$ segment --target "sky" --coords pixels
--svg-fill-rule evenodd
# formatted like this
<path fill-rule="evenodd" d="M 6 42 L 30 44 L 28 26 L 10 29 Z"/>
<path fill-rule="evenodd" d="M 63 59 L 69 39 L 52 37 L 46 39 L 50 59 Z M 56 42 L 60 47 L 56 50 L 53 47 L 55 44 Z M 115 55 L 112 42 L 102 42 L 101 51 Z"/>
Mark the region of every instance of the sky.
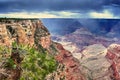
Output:
<path fill-rule="evenodd" d="M 119 15 L 120 9 L 120 0 L 0 0 L 0 17 L 4 17 L 25 18 L 105 18 L 110 19 L 108 18 L 120 19 L 120 13 Z"/>

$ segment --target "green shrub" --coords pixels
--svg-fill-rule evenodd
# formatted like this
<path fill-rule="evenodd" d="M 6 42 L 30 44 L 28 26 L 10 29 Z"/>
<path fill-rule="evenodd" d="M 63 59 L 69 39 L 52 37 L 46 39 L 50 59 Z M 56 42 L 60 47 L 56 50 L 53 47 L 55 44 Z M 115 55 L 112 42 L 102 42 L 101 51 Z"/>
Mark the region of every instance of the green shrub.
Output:
<path fill-rule="evenodd" d="M 4 62 L 8 60 L 6 59 L 9 59 L 11 53 L 11 49 L 5 46 L 0 46 L 0 62 Z"/>
<path fill-rule="evenodd" d="M 28 45 L 17 44 L 15 41 L 13 44 L 12 42 L 12 49 L 11 49 L 4 47 L 0 47 L 0 61 L 4 61 L 5 63 L 4 67 L 11 69 L 15 69 L 17 65 L 14 63 L 13 58 L 12 60 L 10 56 L 6 57 L 2 57 L 5 55 L 3 54 L 7 54 L 11 55 L 11 52 L 13 52 L 17 51 L 19 54 L 21 58 L 22 55 L 23 59 L 23 60 L 21 64 L 20 63 L 21 70 L 22 68 L 22 73 L 20 79 L 21 80 L 44 80 L 47 74 L 48 75 L 50 73 L 51 73 L 56 70 L 57 66 L 57 63 L 53 56 L 51 55 L 44 49 L 40 46 L 38 50 L 33 47 L 29 47 Z M 40 51 L 41 50 L 43 51 Z"/>
<path fill-rule="evenodd" d="M 23 70 L 22 75 L 20 79 L 21 80 L 44 80 L 45 76 L 50 73 L 52 73 L 55 69 L 56 71 L 56 67 L 57 65 L 55 60 L 49 53 L 48 55 L 47 51 L 44 51 L 44 53 L 39 52 L 38 50 L 32 47 L 22 45 L 18 47 L 22 50 L 21 51 L 25 50 L 26 54 L 24 54 L 25 56 L 23 61 L 22 62 L 21 66 Z"/>

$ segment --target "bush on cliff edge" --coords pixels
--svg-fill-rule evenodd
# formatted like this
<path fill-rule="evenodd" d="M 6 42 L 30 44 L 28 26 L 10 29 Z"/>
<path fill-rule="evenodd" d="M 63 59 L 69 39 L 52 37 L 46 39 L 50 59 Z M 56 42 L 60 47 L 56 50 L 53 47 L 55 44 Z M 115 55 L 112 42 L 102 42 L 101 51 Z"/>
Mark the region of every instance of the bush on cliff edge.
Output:
<path fill-rule="evenodd" d="M 24 58 L 23 59 L 22 62 L 20 64 L 20 68 L 22 69 L 22 73 L 20 77 L 20 80 L 44 80 L 47 74 L 48 75 L 50 73 L 51 73 L 56 70 L 57 65 L 56 60 L 52 57 L 54 56 L 52 56 L 46 51 L 45 50 L 42 54 L 40 51 L 40 49 L 38 50 L 33 47 L 30 47 L 27 45 L 18 44 L 14 42 L 12 46 L 12 51 L 4 51 L 7 49 L 1 49 L 5 47 L 0 48 L 0 51 L 4 52 L 3 51 L 11 53 L 12 52 L 15 52 L 16 50 L 14 51 L 14 48 L 18 49 L 17 50 L 18 53 L 19 51 L 20 57 Z M 10 59 L 12 58 L 6 58 L 8 59 L 6 63 L 7 67 L 11 68 L 11 69 L 15 67 L 15 64 L 11 64 L 14 63 L 10 61 L 14 61 Z M 42 48 L 41 46 L 41 50 L 43 50 Z"/>
<path fill-rule="evenodd" d="M 25 46 L 21 46 L 21 49 L 25 51 L 22 52 L 26 53 L 23 61 L 22 62 L 21 66 L 23 70 L 22 74 L 23 74 L 20 79 L 21 80 L 44 80 L 44 78 L 45 78 L 47 74 L 52 73 L 55 69 L 56 71 L 56 67 L 57 65 L 55 59 L 48 53 L 47 52 L 47 51 L 43 53 L 41 53 L 36 49 L 32 47 Z"/>

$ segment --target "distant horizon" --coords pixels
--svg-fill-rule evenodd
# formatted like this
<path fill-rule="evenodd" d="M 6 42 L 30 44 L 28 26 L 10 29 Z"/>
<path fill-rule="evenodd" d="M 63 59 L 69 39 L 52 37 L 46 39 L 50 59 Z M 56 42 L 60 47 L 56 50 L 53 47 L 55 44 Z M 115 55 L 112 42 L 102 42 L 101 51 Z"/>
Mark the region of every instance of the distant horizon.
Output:
<path fill-rule="evenodd" d="M 36 18 L 32 17 L 31 18 L 27 17 L 0 17 L 0 19 L 109 19 L 107 20 L 115 19 L 113 20 L 117 19 L 116 20 L 118 19 L 119 21 L 120 18 L 38 18 L 40 17 Z"/>

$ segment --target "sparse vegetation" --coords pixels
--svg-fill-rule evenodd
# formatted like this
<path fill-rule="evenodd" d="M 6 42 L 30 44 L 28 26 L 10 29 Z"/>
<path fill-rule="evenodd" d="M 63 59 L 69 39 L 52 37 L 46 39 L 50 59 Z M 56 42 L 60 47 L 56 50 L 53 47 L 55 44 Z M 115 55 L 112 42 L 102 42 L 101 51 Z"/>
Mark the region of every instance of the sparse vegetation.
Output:
<path fill-rule="evenodd" d="M 10 60 L 10 56 L 11 50 L 10 48 L 4 46 L 0 46 L 0 61 L 1 65 L 0 66 L 4 66 L 2 64 L 2 62 L 6 62 Z"/>
<path fill-rule="evenodd" d="M 28 45 L 24 45 L 20 44 L 18 45 L 17 43 L 13 43 L 12 46 L 12 48 L 16 48 L 20 55 L 21 58 L 22 56 L 23 60 L 20 64 L 21 70 L 22 68 L 22 73 L 20 79 L 21 80 L 44 80 L 47 74 L 48 75 L 50 73 L 52 73 L 55 69 L 56 71 L 57 64 L 54 58 L 46 51 L 45 51 L 42 53 L 39 51 L 40 49 L 38 50 L 33 47 L 29 47 Z M 4 67 L 12 69 L 15 69 L 17 65 L 15 63 L 13 59 L 11 59 L 10 55 L 7 59 L 6 57 L 6 65 L 5 63 Z M 3 54 L 11 52 L 11 51 L 6 49 L 7 48 L 1 47 L 0 49 L 0 53 Z M 4 55 L 0 55 L 1 58 Z M 13 51 L 13 49 L 12 52 L 14 52 L 17 50 Z M 41 50 L 43 50 L 42 47 L 41 48 Z"/>
<path fill-rule="evenodd" d="M 19 53 L 25 56 L 24 57 L 24 58 L 21 64 L 22 70 L 23 70 L 20 80 L 44 80 L 45 76 L 50 73 L 51 73 L 55 70 L 56 70 L 57 63 L 56 62 L 54 58 L 48 53 L 46 52 L 48 51 L 44 51 L 44 53 L 42 53 L 33 47 L 31 47 L 24 45 L 17 45 L 17 46 L 21 52 Z M 43 50 L 42 48 L 41 50 Z"/>

